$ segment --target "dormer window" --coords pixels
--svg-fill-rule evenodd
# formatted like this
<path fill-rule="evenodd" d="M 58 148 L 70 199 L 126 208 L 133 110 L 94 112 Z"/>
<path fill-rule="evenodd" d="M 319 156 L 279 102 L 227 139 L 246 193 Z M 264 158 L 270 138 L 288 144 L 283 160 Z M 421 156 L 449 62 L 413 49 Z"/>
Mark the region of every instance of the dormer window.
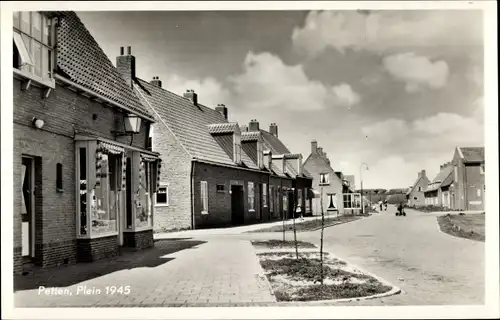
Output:
<path fill-rule="evenodd" d="M 233 161 L 238 164 L 242 163 L 241 162 L 241 134 L 237 132 L 234 132 L 233 135 Z"/>
<path fill-rule="evenodd" d="M 53 35 L 54 25 L 51 19 L 44 15 L 38 12 L 23 11 L 23 12 L 13 12 L 13 41 L 14 48 L 13 67 L 18 70 L 21 75 L 34 80 L 40 83 L 53 83 L 52 75 L 53 65 Z"/>

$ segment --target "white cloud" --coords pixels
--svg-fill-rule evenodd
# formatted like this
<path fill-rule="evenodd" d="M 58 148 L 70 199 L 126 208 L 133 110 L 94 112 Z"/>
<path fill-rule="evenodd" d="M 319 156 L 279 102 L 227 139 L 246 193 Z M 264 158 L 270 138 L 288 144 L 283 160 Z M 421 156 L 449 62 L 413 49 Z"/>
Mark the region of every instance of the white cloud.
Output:
<path fill-rule="evenodd" d="M 163 79 L 162 87 L 170 91 L 182 96 L 187 89 L 193 89 L 198 94 L 200 103 L 210 107 L 214 107 L 221 103 L 228 103 L 230 97 L 230 93 L 228 89 L 224 88 L 222 84 L 215 79 L 210 77 L 199 80 L 186 79 L 178 75 L 171 75 Z"/>
<path fill-rule="evenodd" d="M 424 86 L 434 89 L 438 89 L 444 87 L 447 83 L 449 72 L 449 68 L 446 62 L 441 60 L 434 62 L 430 61 L 429 58 L 423 56 L 419 56 L 413 53 L 402 53 L 388 56 L 383 59 L 383 64 L 387 71 L 395 78 L 406 83 L 406 88 L 407 92 L 413 93 L 419 90 Z"/>
<path fill-rule="evenodd" d="M 290 66 L 284 64 L 280 58 L 270 53 L 263 53 L 255 54 L 249 51 L 244 62 L 244 72 L 230 79 L 236 100 L 247 108 L 264 109 L 275 108 L 302 111 L 318 110 L 323 109 L 327 106 L 351 106 L 359 102 L 361 98 L 357 93 L 353 91 L 350 85 L 343 83 L 337 86 L 326 86 L 322 82 L 309 79 L 305 73 L 301 65 Z"/>
<path fill-rule="evenodd" d="M 408 124 L 404 121 L 399 119 L 388 119 L 383 121 L 374 123 L 364 127 L 361 129 L 369 141 L 385 141 L 396 135 L 400 136 L 405 135 L 409 132 Z"/>
<path fill-rule="evenodd" d="M 436 10 L 406 11 L 377 11 L 366 14 L 361 14 L 355 11 L 334 11 L 330 10 L 321 12 L 315 11 L 309 13 L 303 27 L 294 29 L 292 39 L 296 48 L 305 52 L 312 57 L 324 51 L 328 46 L 342 52 L 349 48 L 355 50 L 367 50 L 377 52 L 383 52 L 387 50 L 399 50 L 405 47 L 425 47 L 435 45 L 457 45 L 482 44 L 482 21 L 478 18 L 480 13 Z"/>

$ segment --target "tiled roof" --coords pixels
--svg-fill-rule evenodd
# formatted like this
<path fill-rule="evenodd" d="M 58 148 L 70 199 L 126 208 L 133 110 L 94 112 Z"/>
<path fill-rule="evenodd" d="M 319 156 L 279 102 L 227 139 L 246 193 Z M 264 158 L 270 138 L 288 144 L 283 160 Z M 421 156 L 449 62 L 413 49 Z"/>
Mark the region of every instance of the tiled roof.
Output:
<path fill-rule="evenodd" d="M 232 133 L 239 129 L 238 124 L 234 122 L 226 122 L 228 123 L 223 123 L 211 124 L 207 125 L 210 134 L 221 134 Z"/>
<path fill-rule="evenodd" d="M 460 149 L 463 155 L 465 163 L 466 162 L 480 162 L 485 160 L 484 149 L 484 147 L 461 147 Z"/>
<path fill-rule="evenodd" d="M 444 187 L 450 185 L 453 181 L 453 176 L 451 175 L 454 169 L 453 166 L 449 165 L 449 166 L 444 167 L 436 176 L 428 186 L 425 190 L 424 192 L 434 191 L 442 187 Z"/>
<path fill-rule="evenodd" d="M 105 97 L 134 111 L 139 115 L 142 115 L 152 119 L 152 115 L 144 108 L 139 99 L 128 85 L 92 36 L 78 17 L 75 12 L 70 11 L 66 12 L 57 12 L 60 19 L 59 26 L 57 30 L 57 73 L 66 78 L 92 91 Z"/>
<path fill-rule="evenodd" d="M 283 144 L 279 138 L 273 135 L 267 131 L 260 129 L 260 133 L 261 132 L 264 139 L 265 145 L 272 151 L 273 155 L 285 154 L 290 153 L 290 150 Z"/>
<path fill-rule="evenodd" d="M 198 159 L 238 167 L 233 161 L 232 156 L 228 155 L 229 151 L 224 148 L 224 141 L 217 141 L 215 137 L 209 131 L 209 125 L 214 124 L 228 124 L 228 126 L 234 126 L 233 124 L 229 124 L 222 114 L 215 110 L 200 104 L 194 105 L 190 100 L 175 94 L 141 79 L 136 79 L 138 85 L 134 86 L 138 96 L 143 100 L 144 98 L 148 101 L 143 101 L 145 105 L 150 104 L 186 150 L 190 156 Z M 242 161 L 246 167 L 256 169 L 258 168 L 242 149 Z"/>
<path fill-rule="evenodd" d="M 257 141 L 260 139 L 261 135 L 261 133 L 256 131 L 252 132 L 242 132 L 241 135 L 241 141 Z"/>

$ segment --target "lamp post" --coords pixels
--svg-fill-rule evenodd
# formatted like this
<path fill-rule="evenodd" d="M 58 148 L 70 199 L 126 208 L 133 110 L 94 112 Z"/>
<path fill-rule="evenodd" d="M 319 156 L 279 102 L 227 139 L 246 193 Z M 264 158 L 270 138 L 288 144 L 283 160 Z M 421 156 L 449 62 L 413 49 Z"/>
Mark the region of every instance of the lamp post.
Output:
<path fill-rule="evenodd" d="M 361 194 L 361 206 L 362 214 L 364 215 L 365 211 L 364 213 L 363 195 L 363 182 L 362 175 L 363 167 L 367 168 L 366 169 L 366 170 L 370 170 L 369 169 L 367 164 L 363 162 L 360 166 L 360 176 Z"/>

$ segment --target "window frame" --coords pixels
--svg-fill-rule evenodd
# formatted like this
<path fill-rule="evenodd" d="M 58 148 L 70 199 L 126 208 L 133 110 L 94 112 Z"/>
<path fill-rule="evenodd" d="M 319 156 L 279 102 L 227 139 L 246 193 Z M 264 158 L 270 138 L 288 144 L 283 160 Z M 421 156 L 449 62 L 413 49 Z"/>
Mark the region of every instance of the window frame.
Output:
<path fill-rule="evenodd" d="M 255 183 L 251 181 L 250 180 L 247 184 L 247 192 L 248 206 L 249 204 L 248 211 L 251 212 L 255 212 Z M 252 188 L 249 187 L 252 186 Z M 252 192 L 249 191 L 251 190 Z"/>
<path fill-rule="evenodd" d="M 216 192 L 219 193 L 225 193 L 226 189 L 226 188 L 225 184 L 216 184 Z M 220 191 L 219 187 L 223 187 L 222 188 Z"/>
<path fill-rule="evenodd" d="M 169 183 L 167 182 L 160 182 L 155 194 L 154 195 L 154 206 L 157 207 L 168 207 L 169 205 Z M 166 202 L 164 203 L 158 203 L 157 200 L 157 195 L 159 194 L 159 190 L 162 188 L 166 188 Z"/>
<path fill-rule="evenodd" d="M 268 189 L 268 184 L 266 183 L 262 183 L 262 199 L 263 207 L 266 208 L 268 207 L 268 192 L 267 187 Z"/>
<path fill-rule="evenodd" d="M 330 173 L 320 173 L 320 178 L 319 183 L 320 187 L 322 185 L 329 185 L 330 183 L 330 178 L 329 180 L 330 176 L 329 178 Z M 324 180 L 325 182 L 321 182 Z M 324 176 L 324 179 L 323 178 Z"/>
<path fill-rule="evenodd" d="M 206 181 L 200 181 L 200 192 L 201 210 L 201 214 L 204 215 L 209 214 L 208 187 L 208 182 Z"/>
<path fill-rule="evenodd" d="M 15 75 L 31 80 L 43 86 L 55 89 L 55 80 L 53 72 L 56 63 L 55 50 L 55 19 L 47 17 L 43 12 L 35 11 L 16 11 L 19 15 L 19 26 L 13 25 L 13 45 L 17 48 L 20 60 L 25 62 L 17 67 L 12 66 Z M 37 39 L 33 33 L 33 13 L 39 14 L 40 20 L 40 39 Z M 40 45 L 40 71 L 41 75 L 36 75 L 36 70 L 37 66 L 34 54 L 36 44 Z M 22 27 L 22 12 L 29 12 L 29 34 Z M 45 25 L 48 24 L 47 44 L 44 40 Z M 23 57 L 26 52 L 31 60 L 27 63 Z M 29 39 L 29 47 L 24 40 L 24 39 Z M 44 51 L 48 55 L 44 61 Z M 22 69 L 26 65 L 28 66 L 28 70 Z M 44 77 L 44 72 L 48 72 L 48 76 Z"/>

